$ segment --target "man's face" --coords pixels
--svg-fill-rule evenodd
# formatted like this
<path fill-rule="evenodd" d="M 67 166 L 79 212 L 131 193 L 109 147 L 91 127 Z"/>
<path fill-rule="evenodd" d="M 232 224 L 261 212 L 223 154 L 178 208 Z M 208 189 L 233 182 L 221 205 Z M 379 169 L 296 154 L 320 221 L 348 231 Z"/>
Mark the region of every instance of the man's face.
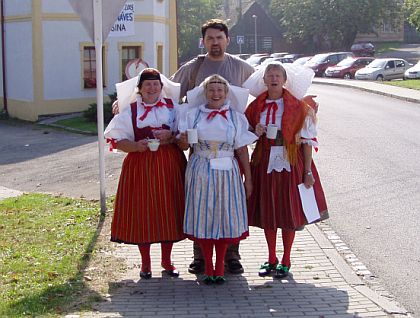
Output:
<path fill-rule="evenodd" d="M 204 45 L 208 53 L 211 57 L 215 57 L 215 58 L 223 56 L 229 43 L 229 38 L 227 38 L 224 32 L 216 29 L 210 28 L 209 27 L 206 31 L 204 38 Z"/>

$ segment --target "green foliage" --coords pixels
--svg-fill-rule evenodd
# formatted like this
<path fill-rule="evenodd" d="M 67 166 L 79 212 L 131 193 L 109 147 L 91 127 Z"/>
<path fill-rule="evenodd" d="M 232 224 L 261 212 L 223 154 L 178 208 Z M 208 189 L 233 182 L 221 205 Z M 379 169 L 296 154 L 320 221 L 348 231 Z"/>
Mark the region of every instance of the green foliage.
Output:
<path fill-rule="evenodd" d="M 178 51 L 179 61 L 183 62 L 188 60 L 200 53 L 200 49 L 198 48 L 199 40 L 201 36 L 201 25 L 207 20 L 213 18 L 218 18 L 218 10 L 220 10 L 224 0 L 177 0 L 178 31 Z"/>
<path fill-rule="evenodd" d="M 108 95 L 110 101 L 104 102 L 103 107 L 104 119 L 104 123 L 105 125 L 109 123 L 113 117 L 112 110 L 112 104 L 117 98 L 116 92 L 112 94 Z M 97 103 L 93 103 L 88 106 L 90 106 L 87 110 L 83 112 L 83 116 L 87 119 L 87 121 L 96 123 L 97 121 Z"/>
<path fill-rule="evenodd" d="M 96 238 L 97 227 L 101 218 L 98 203 L 39 194 L 30 194 L 0 201 L 0 317 L 19 317 L 26 316 L 35 317 L 59 314 L 86 288 L 84 284 L 83 272 L 91 255 Z"/>
<path fill-rule="evenodd" d="M 420 0 L 405 0 L 404 6 L 404 10 L 408 20 L 410 24 L 412 24 L 420 33 Z"/>
<path fill-rule="evenodd" d="M 363 33 L 374 32 L 375 27 L 379 27 L 383 20 L 390 24 L 394 27 L 398 27 L 402 18 L 403 8 L 403 0 L 307 0 L 303 1 L 299 0 L 273 0 L 271 6 L 271 13 L 284 29 L 286 38 L 291 42 L 298 41 L 306 48 L 308 52 L 316 52 L 332 50 L 348 50 L 353 42 L 358 32 Z"/>

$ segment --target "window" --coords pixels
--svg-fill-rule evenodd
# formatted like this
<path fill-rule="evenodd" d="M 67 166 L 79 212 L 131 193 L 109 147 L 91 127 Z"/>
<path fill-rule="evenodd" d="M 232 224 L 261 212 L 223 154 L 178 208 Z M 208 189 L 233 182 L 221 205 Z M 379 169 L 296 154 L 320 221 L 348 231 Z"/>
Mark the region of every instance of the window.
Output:
<path fill-rule="evenodd" d="M 83 88 L 96 88 L 96 55 L 94 46 L 83 46 Z M 102 63 L 102 69 L 104 69 L 104 46 L 102 49 L 103 58 Z M 105 86 L 105 81 L 104 70 L 102 74 L 103 76 L 103 86 Z"/>
<path fill-rule="evenodd" d="M 396 60 L 398 61 L 395 61 L 397 69 L 399 67 L 405 67 L 405 65 L 404 61 L 400 60 Z"/>
<path fill-rule="evenodd" d="M 162 44 L 158 44 L 157 47 L 157 68 L 162 74 L 163 70 L 163 46 Z"/>
<path fill-rule="evenodd" d="M 388 61 L 387 66 L 386 64 L 386 68 L 394 68 L 395 66 L 395 65 L 394 61 Z"/>
<path fill-rule="evenodd" d="M 127 80 L 126 69 L 128 63 L 133 60 L 142 58 L 141 57 L 141 46 L 122 46 L 121 49 L 122 59 L 121 57 L 122 69 L 121 67 L 122 72 L 121 76 L 122 80 L 123 81 Z"/>

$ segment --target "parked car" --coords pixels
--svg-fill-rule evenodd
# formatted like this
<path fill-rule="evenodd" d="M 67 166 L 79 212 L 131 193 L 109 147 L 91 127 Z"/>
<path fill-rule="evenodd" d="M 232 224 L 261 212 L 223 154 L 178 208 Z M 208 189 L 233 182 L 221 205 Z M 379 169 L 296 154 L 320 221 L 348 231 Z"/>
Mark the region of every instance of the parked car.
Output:
<path fill-rule="evenodd" d="M 411 67 L 405 71 L 404 76 L 407 79 L 415 79 L 420 78 L 420 60 L 412 67 Z"/>
<path fill-rule="evenodd" d="M 252 66 L 256 67 L 255 66 L 260 64 L 266 59 L 271 57 L 268 54 L 264 53 L 257 53 L 259 54 L 254 54 L 252 55 L 247 59 L 245 61 Z"/>
<path fill-rule="evenodd" d="M 305 57 L 301 57 L 297 59 L 293 62 L 293 64 L 298 65 L 303 65 L 314 56 L 303 56 Z"/>
<path fill-rule="evenodd" d="M 288 54 L 283 57 L 285 58 L 289 58 L 293 60 L 294 61 L 299 58 L 305 56 L 302 54 Z"/>
<path fill-rule="evenodd" d="M 276 52 L 274 53 L 273 53 L 269 56 L 274 57 L 282 57 L 290 53 L 286 52 Z"/>
<path fill-rule="evenodd" d="M 259 69 L 259 68 L 267 65 L 271 62 L 289 63 L 293 63 L 293 60 L 289 58 L 281 57 L 276 58 L 270 57 L 266 59 L 259 65 L 257 65 L 256 64 L 255 69 Z"/>
<path fill-rule="evenodd" d="M 329 67 L 337 64 L 344 59 L 348 57 L 354 57 L 353 53 L 349 52 L 332 52 L 328 53 L 317 54 L 303 65 L 313 69 L 315 76 L 325 76 L 325 70 Z"/>
<path fill-rule="evenodd" d="M 350 50 L 352 51 L 355 56 L 370 56 L 370 57 L 374 56 L 375 52 L 375 48 L 373 44 L 369 42 L 361 42 L 359 43 L 355 43 L 351 46 Z"/>
<path fill-rule="evenodd" d="M 412 66 L 405 60 L 397 58 L 378 58 L 373 61 L 365 67 L 355 72 L 355 78 L 359 80 L 377 80 L 381 81 L 383 80 L 400 79 L 404 79 L 404 74 L 407 69 Z"/>
<path fill-rule="evenodd" d="M 234 55 L 244 60 L 248 59 L 251 55 L 252 54 L 242 53 L 240 54 L 236 54 Z"/>
<path fill-rule="evenodd" d="M 354 58 L 347 58 L 338 63 L 337 65 L 329 67 L 325 70 L 325 76 L 328 77 L 350 79 L 354 78 L 355 72 L 360 69 L 366 66 L 375 59 L 372 57 L 356 57 Z"/>

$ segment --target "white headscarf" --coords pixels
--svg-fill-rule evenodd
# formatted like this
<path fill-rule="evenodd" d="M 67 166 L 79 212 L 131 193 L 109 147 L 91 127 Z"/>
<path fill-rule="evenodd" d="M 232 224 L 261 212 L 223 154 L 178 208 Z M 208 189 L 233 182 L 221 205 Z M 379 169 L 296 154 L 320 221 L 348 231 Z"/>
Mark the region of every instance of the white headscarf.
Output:
<path fill-rule="evenodd" d="M 228 92 L 226 100 L 234 110 L 240 113 L 244 113 L 246 108 L 248 104 L 249 90 L 246 88 L 239 87 L 227 84 L 228 88 Z M 189 109 L 197 107 L 201 105 L 207 104 L 207 100 L 205 95 L 204 82 L 198 86 L 191 90 L 187 92 L 187 97 Z"/>
<path fill-rule="evenodd" d="M 263 67 L 256 71 L 244 82 L 243 87 L 248 88 L 251 95 L 257 97 L 262 93 L 267 90 L 267 88 L 263 80 L 264 74 L 267 66 L 271 64 L 280 64 L 285 70 L 287 74 L 287 79 L 285 84 L 285 88 L 294 96 L 299 100 L 303 98 L 306 94 L 311 84 L 315 74 L 313 70 L 309 68 L 299 65 L 295 65 L 288 63 L 272 62 Z"/>
<path fill-rule="evenodd" d="M 125 81 L 120 83 L 116 83 L 116 88 L 119 108 L 119 112 L 121 112 L 132 103 L 135 102 L 138 95 L 137 84 L 138 79 L 141 75 L 143 71 L 137 76 Z M 159 75 L 163 84 L 161 95 L 162 97 L 172 99 L 176 104 L 179 100 L 180 92 L 180 84 L 171 81 L 166 77 L 162 74 Z"/>

